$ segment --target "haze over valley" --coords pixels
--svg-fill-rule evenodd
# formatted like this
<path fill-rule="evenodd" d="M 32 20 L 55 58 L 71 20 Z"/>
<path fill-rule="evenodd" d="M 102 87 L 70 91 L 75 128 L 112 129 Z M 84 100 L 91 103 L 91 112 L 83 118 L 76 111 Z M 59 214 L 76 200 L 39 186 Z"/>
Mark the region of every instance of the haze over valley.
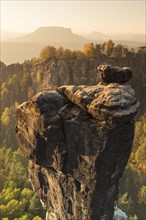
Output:
<path fill-rule="evenodd" d="M 5 1 L 1 0 L 1 21 L 0 25 L 1 31 L 1 61 L 7 64 L 18 62 L 23 62 L 34 57 L 38 57 L 41 49 L 49 45 L 57 48 L 61 46 L 65 49 L 78 50 L 83 50 L 85 44 L 90 43 L 102 43 L 111 39 L 113 40 L 115 44 L 121 44 L 125 47 L 132 48 L 130 47 L 137 48 L 145 44 L 145 0 L 117 1 L 60 1 Z"/>
<path fill-rule="evenodd" d="M 69 28 L 51 26 L 49 27 L 40 27 L 33 32 L 27 34 L 23 33 L 12 33 L 5 31 L 1 31 L 1 61 L 7 64 L 18 62 L 22 62 L 27 59 L 30 59 L 34 57 L 38 57 L 41 49 L 46 46 L 51 45 L 49 46 L 54 46 L 57 48 L 61 46 L 66 49 L 77 50 L 82 50 L 85 44 L 93 42 L 94 43 L 102 43 L 111 39 L 113 40 L 116 45 L 120 43 L 127 47 L 132 48 L 130 47 L 136 48 L 140 46 L 145 45 L 145 35 L 129 34 L 107 34 L 100 32 L 95 31 L 88 34 L 81 35 L 75 33 Z"/>

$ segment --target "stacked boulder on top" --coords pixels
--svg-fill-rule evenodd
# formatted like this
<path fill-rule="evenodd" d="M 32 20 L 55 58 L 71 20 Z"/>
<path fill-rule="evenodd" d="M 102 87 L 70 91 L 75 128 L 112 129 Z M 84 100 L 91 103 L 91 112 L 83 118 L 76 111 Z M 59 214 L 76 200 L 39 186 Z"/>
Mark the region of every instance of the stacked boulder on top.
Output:
<path fill-rule="evenodd" d="M 65 94 L 69 100 L 88 112 L 95 118 L 107 121 L 108 122 L 111 120 L 116 122 L 126 120 L 132 118 L 135 114 L 140 105 L 135 96 L 135 93 L 131 86 L 123 84 L 123 83 L 128 81 L 132 76 L 132 72 L 130 68 L 126 67 L 122 68 L 116 67 L 112 67 L 109 65 L 99 65 L 98 69 L 100 73 L 100 76 L 103 81 L 98 84 L 99 85 L 93 86 L 63 86 L 58 88 L 58 92 Z"/>
<path fill-rule="evenodd" d="M 112 220 L 114 215 L 114 209 L 118 194 L 118 188 L 119 180 L 122 175 L 128 160 L 131 150 L 134 133 L 134 117 L 138 110 L 140 104 L 135 97 L 135 93 L 131 86 L 123 84 L 132 77 L 132 71 L 128 68 L 120 68 L 107 65 L 103 65 L 98 68 L 101 74 L 102 82 L 95 86 L 60 86 L 57 91 L 48 91 L 42 92 L 33 97 L 31 100 L 20 105 L 17 111 L 17 137 L 20 144 L 20 147 L 24 154 L 29 160 L 29 172 L 30 178 L 33 188 L 37 193 L 42 202 L 47 214 L 46 215 L 46 220 Z"/>

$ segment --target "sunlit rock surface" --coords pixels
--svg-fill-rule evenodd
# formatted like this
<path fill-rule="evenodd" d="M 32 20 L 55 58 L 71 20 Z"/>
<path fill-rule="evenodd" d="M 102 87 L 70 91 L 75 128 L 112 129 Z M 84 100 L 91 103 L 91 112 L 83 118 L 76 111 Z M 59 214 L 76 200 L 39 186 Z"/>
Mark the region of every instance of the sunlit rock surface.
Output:
<path fill-rule="evenodd" d="M 24 154 L 29 160 L 29 172 L 30 178 L 34 191 L 36 191 L 46 211 L 46 220 L 112 220 L 114 215 L 114 209 L 118 194 L 118 183 L 127 163 L 131 150 L 134 133 L 134 117 L 140 105 L 135 97 L 135 93 L 131 86 L 114 82 L 109 83 L 104 81 L 95 86 L 63 86 L 58 88 L 57 91 L 45 91 L 38 94 L 29 101 L 20 105 L 17 111 L 17 122 L 16 131 L 20 147 Z"/>

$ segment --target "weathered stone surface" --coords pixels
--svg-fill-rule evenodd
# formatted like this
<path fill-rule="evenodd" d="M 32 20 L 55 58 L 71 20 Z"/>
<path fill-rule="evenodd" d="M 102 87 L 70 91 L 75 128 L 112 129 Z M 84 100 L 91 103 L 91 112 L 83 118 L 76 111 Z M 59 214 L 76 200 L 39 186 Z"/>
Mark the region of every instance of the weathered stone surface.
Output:
<path fill-rule="evenodd" d="M 132 78 L 132 70 L 128 67 L 122 67 L 124 68 L 117 67 L 113 67 L 110 65 L 100 65 L 98 68 L 98 69 L 100 73 L 101 78 L 106 82 L 109 83 L 124 83 L 128 81 Z"/>
<path fill-rule="evenodd" d="M 96 86 L 63 86 L 58 88 L 58 91 L 48 91 L 42 92 L 32 98 L 32 100 L 19 106 L 17 113 L 17 137 L 24 155 L 29 159 L 29 174 L 32 185 L 41 200 L 43 205 L 47 212 L 46 219 L 51 220 L 112 220 L 114 213 L 114 207 L 118 194 L 118 183 L 119 179 L 122 175 L 130 154 L 131 150 L 134 133 L 134 123 L 133 118 L 139 107 L 139 103 L 135 97 L 134 91 L 130 86 L 122 84 L 114 83 L 109 84 L 105 83 L 100 83 Z"/>
<path fill-rule="evenodd" d="M 146 93 L 146 78 L 145 74 L 146 66 L 146 53 L 140 52 L 128 52 L 126 56 L 121 58 L 109 57 L 103 54 L 99 57 L 71 57 L 49 58 L 44 60 L 32 61 L 25 61 L 22 65 L 21 63 L 22 68 L 19 68 L 20 64 L 10 65 L 6 66 L 5 64 L 0 63 L 0 79 L 0 83 L 3 84 L 11 75 L 24 73 L 30 73 L 32 80 L 32 87 L 34 91 L 42 91 L 50 89 L 50 85 L 54 87 L 64 85 L 88 85 L 88 84 L 92 85 L 96 85 L 100 80 L 100 74 L 97 74 L 97 67 L 103 63 L 110 64 L 114 66 L 118 66 L 120 67 L 127 66 L 131 68 L 133 72 L 133 77 L 129 82 L 135 90 L 137 97 L 141 103 L 141 107 L 138 113 L 139 115 L 143 114 L 146 110 L 146 99 L 144 95 L 142 95 Z"/>
<path fill-rule="evenodd" d="M 132 89 L 130 85 L 123 85 L 116 83 L 109 83 L 111 84 L 103 83 L 99 83 L 98 86 L 63 86 L 58 88 L 58 91 L 66 95 L 69 99 L 70 100 L 77 105 L 88 112 L 95 118 L 102 121 L 106 121 L 106 123 L 112 122 L 113 123 L 121 121 L 124 122 L 123 120 L 132 119 L 136 112 L 139 107 L 139 103 L 136 98 L 134 90 Z"/>

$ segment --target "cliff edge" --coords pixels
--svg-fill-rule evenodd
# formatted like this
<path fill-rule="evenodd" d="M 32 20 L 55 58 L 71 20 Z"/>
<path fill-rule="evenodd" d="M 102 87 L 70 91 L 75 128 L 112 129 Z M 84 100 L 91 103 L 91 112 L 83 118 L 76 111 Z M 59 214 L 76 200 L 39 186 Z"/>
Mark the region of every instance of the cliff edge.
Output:
<path fill-rule="evenodd" d="M 21 149 L 24 154 L 29 160 L 29 172 L 30 178 L 33 188 L 37 193 L 46 211 L 46 220 L 112 220 L 114 217 L 114 209 L 118 194 L 118 183 L 127 163 L 131 150 L 134 134 L 134 117 L 140 106 L 139 102 L 135 97 L 135 93 L 131 86 L 125 84 L 132 76 L 132 72 L 130 68 L 124 68 L 114 67 L 107 65 L 101 65 L 98 69 L 100 72 L 102 82 L 95 86 L 60 86 L 57 91 L 47 91 L 41 92 L 32 98 L 31 100 L 20 105 L 17 111 L 17 124 L 16 128 L 17 138 Z"/>

